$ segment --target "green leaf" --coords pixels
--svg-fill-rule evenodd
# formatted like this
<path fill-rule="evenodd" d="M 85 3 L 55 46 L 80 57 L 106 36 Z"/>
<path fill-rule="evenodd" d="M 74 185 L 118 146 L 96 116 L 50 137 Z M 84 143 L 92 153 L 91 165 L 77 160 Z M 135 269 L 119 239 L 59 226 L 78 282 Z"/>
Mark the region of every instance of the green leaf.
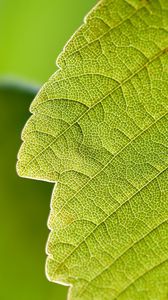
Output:
<path fill-rule="evenodd" d="M 16 157 L 20 141 L 19 133 L 25 121 L 29 117 L 28 107 L 32 99 L 35 95 L 37 91 L 37 87 L 22 82 L 17 82 L 13 80 L 0 80 L 0 102 L 1 106 L 0 113 L 0 133 L 1 137 L 0 156 L 1 157 L 0 178 L 1 185 L 0 190 L 1 209 L 0 230 L 1 241 L 0 252 L 1 261 L 0 266 L 1 270 L 0 279 L 0 300 L 44 300 L 48 299 L 53 300 L 65 300 L 67 291 L 65 287 L 49 283 L 44 276 L 44 265 L 45 255 L 43 250 L 48 233 L 47 229 L 44 225 L 48 212 L 49 201 L 52 185 L 44 182 L 36 182 L 32 180 L 24 180 L 18 177 L 15 169 Z"/>
<path fill-rule="evenodd" d="M 168 0 L 117 0 L 101 0 L 85 19 L 85 23 L 74 35 L 57 61 L 59 69 L 42 88 L 31 106 L 32 116 L 29 120 L 22 134 L 23 144 L 19 153 L 18 172 L 22 176 L 56 182 L 52 197 L 51 210 L 48 225 L 51 231 L 47 246 L 48 258 L 46 268 L 48 278 L 52 281 L 70 285 L 69 299 L 74 300 L 166 300 L 168 296 L 168 180 L 168 33 Z"/>

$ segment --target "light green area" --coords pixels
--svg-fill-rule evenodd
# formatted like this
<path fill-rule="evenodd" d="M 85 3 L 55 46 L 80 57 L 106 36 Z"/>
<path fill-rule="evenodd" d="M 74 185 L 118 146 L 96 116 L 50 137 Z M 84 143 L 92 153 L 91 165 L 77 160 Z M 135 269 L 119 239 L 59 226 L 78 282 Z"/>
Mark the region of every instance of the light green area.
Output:
<path fill-rule="evenodd" d="M 55 71 L 55 59 L 62 49 L 65 43 L 70 37 L 76 29 L 83 22 L 83 17 L 96 1 L 94 0 L 73 0 L 73 4 L 68 0 L 50 0 L 49 2 L 45 0 L 31 0 L 27 1 L 19 0 L 0 0 L 0 34 L 1 38 L 0 53 L 0 76 L 5 74 L 25 79 L 39 83 L 46 81 L 51 74 Z"/>
<path fill-rule="evenodd" d="M 51 231 L 47 247 L 48 256 L 47 263 L 47 274 L 51 280 L 74 285 L 69 291 L 69 300 L 166 300 L 168 296 L 168 174 L 168 25 L 168 2 L 164 0 L 155 1 L 123 0 L 102 0 L 89 16 L 86 23 L 74 36 L 59 59 L 60 70 L 50 78 L 38 94 L 31 107 L 32 116 L 29 120 L 22 134 L 23 144 L 19 154 L 18 171 L 21 176 L 57 182 L 52 197 L 52 204 L 48 225 Z"/>
<path fill-rule="evenodd" d="M 3 141 L 0 146 L 1 165 L 0 170 L 0 226 L 0 234 L 1 238 L 0 255 L 1 259 L 0 268 L 0 300 L 7 300 L 65 300 L 67 291 L 65 287 L 48 282 L 45 276 L 45 246 L 48 234 L 46 223 L 48 216 L 49 199 L 51 194 L 52 186 L 44 182 L 35 182 L 31 180 L 23 180 L 17 176 L 15 167 L 17 152 L 20 145 L 20 133 L 24 123 L 29 115 L 28 108 L 35 94 L 35 89 L 32 90 L 28 87 L 20 87 L 16 85 L 0 83 L 0 134 Z"/>

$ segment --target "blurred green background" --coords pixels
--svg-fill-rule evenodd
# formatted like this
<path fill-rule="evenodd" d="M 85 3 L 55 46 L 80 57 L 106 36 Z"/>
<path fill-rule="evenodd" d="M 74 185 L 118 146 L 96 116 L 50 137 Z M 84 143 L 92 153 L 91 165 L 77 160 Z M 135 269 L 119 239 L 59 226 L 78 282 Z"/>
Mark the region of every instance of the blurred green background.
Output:
<path fill-rule="evenodd" d="M 0 48 L 0 132 L 1 136 L 0 149 L 0 191 L 1 219 L 0 272 L 0 300 L 54 300 L 66 300 L 67 288 L 47 281 L 44 270 L 45 264 L 45 248 L 48 232 L 46 224 L 49 212 L 49 207 L 52 188 L 52 184 L 19 178 L 16 174 L 15 168 L 17 153 L 21 143 L 20 136 L 22 128 L 29 116 L 28 108 L 38 89 L 56 69 L 55 64 L 56 58 L 67 41 L 82 22 L 84 16 L 96 2 L 96 0 L 53 0 L 47 1 L 31 0 L 27 1 L 17 0 L 0 0 L 0 35 L 1 39 Z"/>

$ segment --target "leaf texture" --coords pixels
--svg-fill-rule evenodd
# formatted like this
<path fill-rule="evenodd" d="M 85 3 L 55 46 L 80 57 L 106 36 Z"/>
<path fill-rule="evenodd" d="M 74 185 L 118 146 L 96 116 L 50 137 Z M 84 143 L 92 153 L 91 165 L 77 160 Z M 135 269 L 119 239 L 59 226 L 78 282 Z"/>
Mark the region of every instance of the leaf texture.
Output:
<path fill-rule="evenodd" d="M 42 88 L 31 105 L 32 115 L 22 133 L 23 144 L 19 153 L 18 172 L 21 176 L 50 181 L 56 183 L 54 188 L 48 225 L 51 231 L 47 245 L 47 259 L 46 270 L 48 278 L 52 281 L 70 285 L 69 300 L 168 300 L 168 138 L 168 0 L 101 0 L 85 19 L 85 23 L 74 35 L 57 60 L 58 70 Z"/>

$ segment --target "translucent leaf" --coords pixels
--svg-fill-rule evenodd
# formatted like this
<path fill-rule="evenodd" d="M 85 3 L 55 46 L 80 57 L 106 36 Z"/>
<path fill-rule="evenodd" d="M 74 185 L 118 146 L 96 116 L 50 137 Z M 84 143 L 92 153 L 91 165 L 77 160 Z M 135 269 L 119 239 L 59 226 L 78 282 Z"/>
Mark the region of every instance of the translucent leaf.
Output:
<path fill-rule="evenodd" d="M 47 245 L 48 255 L 46 269 L 48 278 L 52 281 L 70 285 L 69 299 L 74 300 L 164 300 L 168 298 L 168 168 L 168 39 L 168 2 L 164 0 L 117 0 L 101 0 L 85 19 L 85 23 L 73 36 L 58 59 L 58 70 L 43 87 L 33 102 L 31 108 L 32 116 L 29 120 L 22 134 L 23 144 L 19 154 L 18 171 L 21 176 L 51 181 L 56 183 L 52 197 L 51 209 L 48 225 L 51 231 Z"/>

